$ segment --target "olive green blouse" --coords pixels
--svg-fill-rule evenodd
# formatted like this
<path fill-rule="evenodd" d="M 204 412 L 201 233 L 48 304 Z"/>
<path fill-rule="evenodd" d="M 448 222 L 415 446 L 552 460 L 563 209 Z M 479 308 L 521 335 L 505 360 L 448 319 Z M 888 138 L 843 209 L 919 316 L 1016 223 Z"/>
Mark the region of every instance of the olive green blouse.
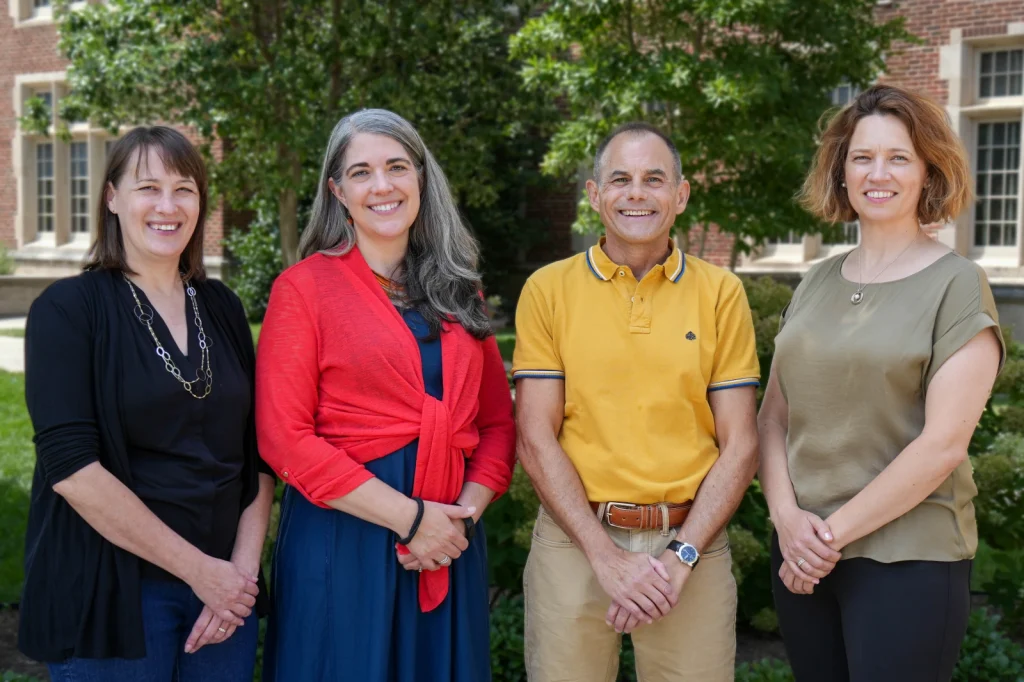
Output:
<path fill-rule="evenodd" d="M 840 275 L 845 253 L 814 266 L 799 285 L 782 317 L 776 343 L 776 370 L 789 412 L 787 450 L 789 471 L 799 506 L 825 519 L 865 487 L 922 432 L 925 420 L 925 399 L 931 379 L 946 360 L 982 330 L 995 326 L 999 338 L 995 302 L 983 271 L 974 263 L 951 252 L 918 272 L 898 281 L 868 284 L 859 305 L 850 303 L 857 286 Z M 964 462 L 927 498 L 912 510 L 843 549 L 843 558 L 867 557 L 883 562 L 910 560 L 955 561 L 973 557 L 978 543 L 973 499 L 977 492 L 969 460 Z"/>

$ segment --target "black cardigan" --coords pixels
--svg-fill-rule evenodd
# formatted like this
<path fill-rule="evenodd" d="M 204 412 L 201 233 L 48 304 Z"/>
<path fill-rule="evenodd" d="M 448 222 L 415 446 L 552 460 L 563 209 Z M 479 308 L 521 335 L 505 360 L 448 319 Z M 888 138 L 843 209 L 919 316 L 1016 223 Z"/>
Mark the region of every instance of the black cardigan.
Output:
<path fill-rule="evenodd" d="M 140 658 L 146 655 L 140 593 L 140 559 L 102 538 L 52 487 L 94 460 L 132 489 L 121 403 L 120 329 L 127 321 L 137 323 L 131 310 L 121 303 L 115 286 L 124 284 L 119 271 L 97 270 L 59 281 L 48 287 L 30 307 L 25 338 L 26 366 L 26 400 L 35 431 L 36 461 L 26 537 L 25 580 L 21 604 L 18 647 L 27 657 L 56 663 L 72 656 L 87 658 Z M 249 328 L 240 300 L 221 282 L 211 280 L 193 283 L 211 318 L 207 325 L 236 352 L 253 386 L 255 379 L 255 356 Z M 241 513 L 258 494 L 258 472 L 273 473 L 260 459 L 256 444 L 254 415 L 251 411 L 246 430 Z M 32 381 L 44 362 L 48 373 L 63 372 L 70 380 L 58 389 Z M 95 419 L 81 419 L 81 402 L 93 402 Z M 258 610 L 266 611 L 266 588 L 261 576 Z"/>

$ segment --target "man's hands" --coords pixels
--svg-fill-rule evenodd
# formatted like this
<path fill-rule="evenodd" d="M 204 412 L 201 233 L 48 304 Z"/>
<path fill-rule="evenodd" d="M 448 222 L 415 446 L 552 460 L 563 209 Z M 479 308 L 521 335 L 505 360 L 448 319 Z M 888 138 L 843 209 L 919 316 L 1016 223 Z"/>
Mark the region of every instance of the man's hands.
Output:
<path fill-rule="evenodd" d="M 665 595 L 670 604 L 674 607 L 677 603 L 684 586 L 693 569 L 680 561 L 671 551 L 666 550 L 659 558 L 643 555 L 660 574 L 668 577 L 670 593 Z M 653 620 L 642 620 L 613 599 L 606 616 L 606 622 L 618 632 L 623 633 L 630 633 L 643 622 L 650 624 Z M 665 611 L 658 616 L 660 618 L 669 612 Z"/>
<path fill-rule="evenodd" d="M 602 588 L 613 599 L 606 621 L 620 632 L 629 624 L 651 623 L 667 614 L 677 602 L 679 591 L 672 586 L 672 575 L 661 561 L 643 553 L 629 552 L 616 547 L 599 556 L 592 564 L 594 572 Z"/>

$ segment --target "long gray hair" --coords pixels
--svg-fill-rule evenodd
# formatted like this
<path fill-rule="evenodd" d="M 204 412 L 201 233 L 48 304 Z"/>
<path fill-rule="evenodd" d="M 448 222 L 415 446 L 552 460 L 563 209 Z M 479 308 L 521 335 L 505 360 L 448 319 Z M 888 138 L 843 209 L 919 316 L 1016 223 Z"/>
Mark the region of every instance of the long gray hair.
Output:
<path fill-rule="evenodd" d="M 382 135 L 392 138 L 403 146 L 416 168 L 420 189 L 420 209 L 410 229 L 408 249 L 404 261 L 404 271 L 394 279 L 404 287 L 411 306 L 419 310 L 429 325 L 431 338 L 437 338 L 443 321 L 455 321 L 476 338 L 481 339 L 493 334 L 480 295 L 482 281 L 478 272 L 479 246 L 460 216 L 445 175 L 413 126 L 398 114 L 382 109 L 367 109 L 350 114 L 339 121 L 332 132 L 326 152 L 310 220 L 300 239 L 298 256 L 305 258 L 316 253 L 343 255 L 356 246 L 356 232 L 346 208 L 331 192 L 328 184 L 329 178 L 340 186 L 346 150 L 355 136 L 361 133 Z"/>

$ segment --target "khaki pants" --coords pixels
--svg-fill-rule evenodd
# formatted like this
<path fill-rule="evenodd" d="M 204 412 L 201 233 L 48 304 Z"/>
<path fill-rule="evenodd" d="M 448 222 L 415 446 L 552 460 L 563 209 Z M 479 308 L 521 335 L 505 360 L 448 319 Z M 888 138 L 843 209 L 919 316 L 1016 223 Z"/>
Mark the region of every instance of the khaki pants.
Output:
<path fill-rule="evenodd" d="M 621 637 L 604 622 L 610 599 L 600 585 L 585 556 L 542 508 L 535 524 L 532 545 L 524 575 L 526 668 L 530 682 L 615 682 L 618 669 Z M 668 615 L 650 625 L 641 625 L 632 634 L 639 682 L 724 682 L 734 680 L 736 639 L 735 632 L 737 596 L 727 535 L 724 531 L 709 546 L 683 588 L 679 601 Z M 675 536 L 678 528 L 665 535 L 659 530 L 637 531 L 604 527 L 619 548 L 659 556 Z"/>

